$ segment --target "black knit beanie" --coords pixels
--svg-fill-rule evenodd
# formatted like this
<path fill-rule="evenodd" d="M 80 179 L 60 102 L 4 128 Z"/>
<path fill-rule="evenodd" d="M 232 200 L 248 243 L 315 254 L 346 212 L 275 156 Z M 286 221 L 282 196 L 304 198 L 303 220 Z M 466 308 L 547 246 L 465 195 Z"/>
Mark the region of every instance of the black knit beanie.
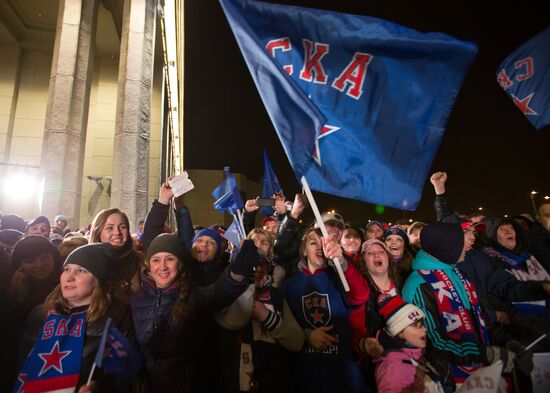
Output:
<path fill-rule="evenodd" d="M 464 233 L 459 223 L 440 223 L 430 224 L 423 229 L 420 235 L 421 242 L 423 250 L 440 261 L 449 264 L 453 264 L 457 262 L 461 255 L 464 247 Z"/>
<path fill-rule="evenodd" d="M 90 272 L 101 282 L 106 282 L 109 276 L 109 270 L 113 263 L 114 257 L 112 246 L 108 243 L 90 243 L 77 248 L 70 253 L 65 261 L 64 265 L 71 264 L 75 264 L 83 267 Z"/>
<path fill-rule="evenodd" d="M 29 259 L 32 259 L 45 252 L 52 254 L 56 266 L 61 266 L 60 257 L 57 249 L 46 237 L 39 235 L 27 235 L 20 238 L 15 244 L 12 255 L 11 264 L 12 272 L 14 272 L 20 267 L 22 262 Z"/>
<path fill-rule="evenodd" d="M 184 250 L 180 240 L 177 235 L 173 234 L 159 234 L 151 243 L 147 251 L 147 262 L 154 254 L 161 252 L 165 252 L 173 254 L 181 260 L 183 260 Z"/>

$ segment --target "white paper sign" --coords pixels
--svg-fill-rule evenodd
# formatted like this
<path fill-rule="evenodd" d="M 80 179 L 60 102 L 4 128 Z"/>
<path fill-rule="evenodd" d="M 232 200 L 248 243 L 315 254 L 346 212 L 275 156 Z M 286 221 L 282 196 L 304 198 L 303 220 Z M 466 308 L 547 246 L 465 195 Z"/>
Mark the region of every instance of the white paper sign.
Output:
<path fill-rule="evenodd" d="M 531 373 L 531 378 L 533 389 L 533 393 L 546 393 L 550 392 L 550 353 L 533 353 L 533 369 Z"/>
<path fill-rule="evenodd" d="M 477 370 L 469 376 L 456 392 L 457 393 L 497 393 L 499 386 L 503 364 L 501 360 L 494 364 Z"/>
<path fill-rule="evenodd" d="M 194 188 L 193 184 L 189 178 L 187 172 L 184 172 L 174 177 L 170 180 L 168 182 L 171 188 L 175 198 L 180 196 Z"/>

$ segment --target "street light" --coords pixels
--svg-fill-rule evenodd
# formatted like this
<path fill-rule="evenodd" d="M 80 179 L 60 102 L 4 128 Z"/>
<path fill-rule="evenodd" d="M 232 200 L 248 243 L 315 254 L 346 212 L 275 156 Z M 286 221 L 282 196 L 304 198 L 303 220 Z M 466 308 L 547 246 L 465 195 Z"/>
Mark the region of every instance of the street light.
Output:
<path fill-rule="evenodd" d="M 478 209 L 480 212 L 483 211 L 483 207 L 478 207 Z"/>

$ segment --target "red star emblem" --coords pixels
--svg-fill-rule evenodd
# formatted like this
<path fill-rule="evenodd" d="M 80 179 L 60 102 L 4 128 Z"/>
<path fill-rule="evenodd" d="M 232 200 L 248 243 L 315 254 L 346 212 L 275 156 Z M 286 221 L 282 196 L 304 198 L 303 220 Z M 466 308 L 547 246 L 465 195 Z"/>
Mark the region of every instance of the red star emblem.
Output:
<path fill-rule="evenodd" d="M 319 146 L 319 140 L 341 129 L 339 127 L 327 125 L 324 125 L 316 141 L 315 146 L 313 153 L 313 157 L 317 163 L 321 166 L 322 166 L 320 149 Z"/>
<path fill-rule="evenodd" d="M 63 370 L 61 362 L 64 358 L 68 356 L 72 351 L 61 351 L 60 353 L 59 347 L 59 343 L 57 340 L 50 353 L 37 354 L 45 362 L 38 374 L 39 377 L 45 373 L 51 368 L 53 368 L 60 373 L 63 373 Z"/>
<path fill-rule="evenodd" d="M 533 109 L 529 107 L 529 104 L 531 100 L 534 95 L 534 93 L 532 93 L 526 97 L 522 99 L 520 99 L 517 97 L 513 95 L 512 96 L 514 103 L 522 112 L 523 114 L 528 115 L 539 115 Z"/>
<path fill-rule="evenodd" d="M 315 313 L 309 315 L 313 318 L 313 323 L 322 322 L 322 316 L 323 318 L 324 314 L 318 312 L 318 310 L 315 310 Z"/>

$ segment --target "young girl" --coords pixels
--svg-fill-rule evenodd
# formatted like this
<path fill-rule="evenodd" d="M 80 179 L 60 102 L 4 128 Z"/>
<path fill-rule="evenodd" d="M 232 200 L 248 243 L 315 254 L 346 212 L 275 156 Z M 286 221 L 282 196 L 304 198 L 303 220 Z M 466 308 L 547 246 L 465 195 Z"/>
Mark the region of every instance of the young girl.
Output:
<path fill-rule="evenodd" d="M 383 300 L 379 306 L 379 311 L 385 322 L 385 327 L 379 331 L 377 337 L 383 349 L 383 354 L 375 360 L 375 375 L 378 393 L 397 392 L 441 393 L 445 391 L 454 391 L 454 386 L 450 386 L 446 381 L 444 389 L 440 376 L 424 357 L 424 349 L 427 344 L 427 333 L 424 324 L 424 314 L 422 310 L 412 304 L 404 303 L 400 296 L 396 296 L 387 298 L 382 296 Z"/>

